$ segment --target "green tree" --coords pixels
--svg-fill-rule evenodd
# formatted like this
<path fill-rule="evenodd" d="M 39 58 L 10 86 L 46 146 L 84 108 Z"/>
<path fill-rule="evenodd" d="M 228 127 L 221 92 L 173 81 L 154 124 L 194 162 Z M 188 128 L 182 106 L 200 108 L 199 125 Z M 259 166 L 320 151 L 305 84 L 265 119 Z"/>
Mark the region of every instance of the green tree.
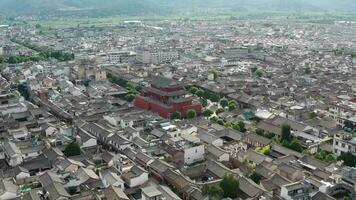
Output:
<path fill-rule="evenodd" d="M 309 119 L 313 119 L 317 117 L 317 114 L 314 112 L 310 112 L 308 115 Z"/>
<path fill-rule="evenodd" d="M 192 94 L 196 94 L 199 89 L 196 87 L 192 87 L 190 90 L 190 91 Z"/>
<path fill-rule="evenodd" d="M 217 122 L 218 124 L 224 126 L 224 121 L 222 119 L 218 119 Z"/>
<path fill-rule="evenodd" d="M 136 87 L 135 85 L 135 90 L 139 92 L 141 91 L 143 87 L 139 85 L 137 85 Z"/>
<path fill-rule="evenodd" d="M 223 191 L 223 197 L 228 198 L 236 198 L 238 193 L 239 185 L 239 183 L 237 179 L 231 174 L 227 175 L 225 175 L 223 179 L 220 183 L 220 186 Z"/>
<path fill-rule="evenodd" d="M 218 108 L 215 112 L 216 116 L 217 115 L 226 111 L 225 110 L 224 108 Z"/>
<path fill-rule="evenodd" d="M 283 124 L 281 128 L 281 141 L 290 141 L 291 137 L 291 129 L 290 125 L 286 124 Z"/>
<path fill-rule="evenodd" d="M 171 119 L 181 119 L 181 115 L 182 116 L 180 112 L 178 111 L 176 111 L 171 114 Z"/>
<path fill-rule="evenodd" d="M 8 59 L 8 63 L 13 64 L 15 64 L 19 62 L 17 58 L 18 57 L 12 56 L 11 55 Z"/>
<path fill-rule="evenodd" d="M 271 149 L 270 145 L 267 145 L 263 147 L 264 148 L 258 147 L 256 148 L 256 152 L 258 152 L 265 155 L 269 155 L 271 151 Z"/>
<path fill-rule="evenodd" d="M 207 93 L 208 95 L 209 96 L 205 98 L 212 100 L 210 101 L 214 102 L 219 102 L 220 98 L 219 95 L 218 95 L 214 93 L 210 93 L 211 92 Z"/>
<path fill-rule="evenodd" d="M 201 105 L 204 107 L 206 107 L 208 105 L 208 101 L 204 98 L 200 98 L 200 100 L 199 100 Z"/>
<path fill-rule="evenodd" d="M 234 110 L 238 107 L 238 103 L 234 100 L 230 100 L 228 103 L 229 112 L 230 111 Z"/>
<path fill-rule="evenodd" d="M 260 78 L 261 77 L 263 76 L 263 71 L 260 69 L 258 69 L 255 71 L 255 75 Z"/>
<path fill-rule="evenodd" d="M 224 123 L 224 125 L 226 128 L 230 128 L 234 125 L 233 122 L 229 121 L 228 121 Z"/>
<path fill-rule="evenodd" d="M 245 124 L 243 121 L 240 121 L 236 124 L 239 126 L 240 130 L 240 131 L 245 132 L 246 131 Z"/>
<path fill-rule="evenodd" d="M 356 58 L 356 52 L 352 52 L 354 53 L 351 53 L 351 57 L 354 58 Z"/>
<path fill-rule="evenodd" d="M 324 161 L 322 160 L 326 160 L 325 159 L 327 155 L 328 154 L 324 151 L 322 149 L 319 153 L 314 156 L 316 159 Z"/>
<path fill-rule="evenodd" d="M 347 196 L 346 196 L 342 199 L 345 200 L 352 200 L 351 197 Z"/>
<path fill-rule="evenodd" d="M 237 108 L 238 104 L 235 100 L 231 100 L 228 102 L 228 106 L 231 105 L 235 105 Z"/>
<path fill-rule="evenodd" d="M 335 157 L 331 154 L 329 154 L 325 157 L 325 161 L 328 162 L 332 162 L 336 161 Z"/>
<path fill-rule="evenodd" d="M 192 119 L 196 117 L 197 115 L 196 111 L 193 109 L 191 109 L 187 111 L 187 117 L 188 119 Z"/>
<path fill-rule="evenodd" d="M 202 189 L 202 193 L 203 195 L 207 195 L 208 196 L 210 200 L 216 199 L 217 200 L 221 199 L 221 196 L 222 198 L 224 192 L 223 191 L 220 187 L 216 186 L 212 186 L 204 185 Z"/>
<path fill-rule="evenodd" d="M 308 75 L 311 74 L 311 70 L 308 66 L 306 69 L 305 67 L 304 73 Z"/>
<path fill-rule="evenodd" d="M 219 119 L 218 117 L 214 116 L 210 118 L 210 121 L 214 123 L 217 123 Z"/>
<path fill-rule="evenodd" d="M 227 99 L 221 99 L 220 101 L 220 105 L 224 108 L 228 106 L 229 103 Z"/>
<path fill-rule="evenodd" d="M 337 159 L 338 161 L 342 160 L 344 163 L 344 165 L 352 167 L 356 167 L 356 155 L 355 157 L 352 153 L 348 152 L 346 153 L 341 153 L 341 154 Z"/>
<path fill-rule="evenodd" d="M 241 129 L 238 123 L 234 123 L 236 124 L 233 124 L 232 128 L 237 131 L 241 131 Z"/>
<path fill-rule="evenodd" d="M 294 140 L 290 142 L 286 140 L 282 140 L 282 146 L 284 146 L 285 147 L 301 153 L 303 152 L 303 149 L 300 143 L 296 140 Z"/>
<path fill-rule="evenodd" d="M 228 105 L 229 112 L 230 111 L 232 111 L 236 109 L 236 105 L 235 104 L 232 104 Z"/>
<path fill-rule="evenodd" d="M 5 63 L 5 57 L 4 57 L 0 55 L 0 64 L 3 63 Z"/>
<path fill-rule="evenodd" d="M 218 72 L 215 70 L 211 70 L 210 73 L 212 73 L 214 78 L 215 81 L 218 77 Z"/>
<path fill-rule="evenodd" d="M 310 151 L 306 150 L 303 150 L 302 153 L 302 155 L 311 155 Z"/>
<path fill-rule="evenodd" d="M 341 49 L 333 49 L 334 55 L 337 56 L 341 56 L 343 54 L 343 50 Z"/>
<path fill-rule="evenodd" d="M 203 114 L 205 117 L 209 117 L 213 114 L 215 113 L 213 111 L 209 109 L 205 109 L 203 112 Z"/>
<path fill-rule="evenodd" d="M 17 87 L 18 90 L 21 95 L 27 100 L 29 100 L 30 94 L 29 95 L 27 84 L 23 83 L 24 84 L 19 84 Z"/>
<path fill-rule="evenodd" d="M 203 97 L 205 93 L 205 91 L 201 89 L 199 89 L 196 93 L 197 96 L 199 97 Z"/>
<path fill-rule="evenodd" d="M 256 134 L 257 134 L 261 136 L 265 135 L 264 134 L 264 130 L 263 130 L 259 128 L 258 128 L 255 130 Z"/>
<path fill-rule="evenodd" d="M 128 94 L 124 97 L 126 101 L 131 102 L 135 99 L 135 95 L 133 94 Z"/>
<path fill-rule="evenodd" d="M 258 174 L 255 172 L 254 172 L 248 177 L 255 182 L 257 184 L 259 184 L 262 177 Z"/>
<path fill-rule="evenodd" d="M 75 142 L 73 142 L 69 144 L 65 147 L 64 152 L 64 153 L 67 157 L 79 155 L 81 154 L 81 150 L 79 144 Z"/>

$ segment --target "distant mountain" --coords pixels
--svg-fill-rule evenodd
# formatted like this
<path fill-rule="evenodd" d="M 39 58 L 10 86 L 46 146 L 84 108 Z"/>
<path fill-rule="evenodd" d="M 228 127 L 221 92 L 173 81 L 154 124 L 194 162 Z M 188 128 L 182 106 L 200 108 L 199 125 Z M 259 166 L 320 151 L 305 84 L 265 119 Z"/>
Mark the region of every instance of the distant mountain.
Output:
<path fill-rule="evenodd" d="M 97 13 L 119 15 L 134 15 L 157 14 L 168 14 L 180 10 L 190 10 L 214 8 L 235 9 L 241 9 L 259 11 L 326 11 L 349 12 L 356 13 L 356 5 L 355 0 L 0 0 L 0 12 L 21 14 L 55 12 L 61 12 L 77 10 L 92 10 Z"/>
<path fill-rule="evenodd" d="M 49 12 L 77 10 L 93 10 L 100 11 L 104 13 L 109 12 L 113 14 L 123 14 L 127 15 L 134 14 L 134 15 L 141 14 L 154 13 L 159 11 L 160 6 L 154 2 L 156 0 L 0 0 L 0 12 L 9 13 L 21 13 L 25 14 L 34 13 L 44 13 Z"/>

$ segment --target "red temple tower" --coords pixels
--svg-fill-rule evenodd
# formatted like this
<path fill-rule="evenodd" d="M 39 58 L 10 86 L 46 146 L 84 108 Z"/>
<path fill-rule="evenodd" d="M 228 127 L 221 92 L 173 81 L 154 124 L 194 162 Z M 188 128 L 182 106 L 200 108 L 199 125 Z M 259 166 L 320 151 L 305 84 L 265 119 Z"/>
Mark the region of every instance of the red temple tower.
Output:
<path fill-rule="evenodd" d="M 135 106 L 139 108 L 145 109 L 157 113 L 161 116 L 166 118 L 170 118 L 171 114 L 177 111 L 181 113 L 183 117 L 186 116 L 188 110 L 194 109 L 197 113 L 201 113 L 202 109 L 201 105 L 193 101 L 193 97 L 188 97 L 186 91 L 182 87 L 182 85 L 171 79 L 166 78 L 162 77 L 156 77 L 151 83 L 151 87 L 147 87 L 142 90 L 141 94 L 136 97 L 135 102 Z"/>

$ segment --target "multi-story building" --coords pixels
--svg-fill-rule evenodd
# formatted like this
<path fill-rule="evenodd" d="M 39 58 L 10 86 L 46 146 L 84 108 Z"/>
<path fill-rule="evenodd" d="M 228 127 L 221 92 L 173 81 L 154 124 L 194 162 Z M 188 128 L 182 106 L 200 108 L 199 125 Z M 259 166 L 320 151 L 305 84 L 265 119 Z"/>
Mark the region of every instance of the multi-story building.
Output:
<path fill-rule="evenodd" d="M 136 58 L 139 62 L 146 64 L 150 63 L 157 64 L 169 62 L 179 59 L 179 54 L 177 51 L 168 49 L 169 50 L 154 50 L 150 51 L 144 50 L 138 51 Z"/>
<path fill-rule="evenodd" d="M 146 187 L 145 187 L 141 189 L 142 193 L 142 200 L 164 200 L 162 192 L 159 190 L 154 186 L 148 186 Z"/>
<path fill-rule="evenodd" d="M 14 167 L 15 166 L 20 165 L 23 161 L 22 153 L 21 152 L 19 148 L 12 142 L 8 142 L 10 141 L 6 142 L 3 145 L 5 155 L 5 159 L 9 165 Z"/>
<path fill-rule="evenodd" d="M 312 187 L 311 184 L 305 181 L 299 181 L 301 182 L 296 182 L 281 186 L 281 195 L 282 199 L 289 200 L 311 200 L 311 196 L 310 195 Z"/>
<path fill-rule="evenodd" d="M 98 67 L 92 67 L 80 66 L 79 71 L 78 78 L 81 80 L 88 80 L 103 81 L 107 79 L 106 71 L 104 68 Z"/>
<path fill-rule="evenodd" d="M 332 116 L 336 121 L 339 126 L 344 127 L 351 129 L 351 131 L 356 128 L 356 98 L 352 98 L 354 99 L 344 99 L 341 101 L 332 105 L 329 109 L 330 112 Z"/>
<path fill-rule="evenodd" d="M 131 51 L 120 51 L 116 52 L 111 52 L 98 54 L 98 58 L 105 62 L 106 63 L 112 64 L 127 63 L 131 63 L 136 61 L 136 53 Z"/>
<path fill-rule="evenodd" d="M 194 136 L 190 135 L 183 135 L 180 137 L 170 138 L 166 143 L 162 144 L 163 149 L 169 154 L 174 162 L 179 165 L 190 165 L 194 163 L 199 162 L 205 159 L 205 145 L 201 143 L 200 139 Z"/>
<path fill-rule="evenodd" d="M 135 106 L 139 108 L 145 109 L 157 113 L 162 117 L 169 118 L 171 114 L 177 111 L 181 113 L 185 117 L 189 110 L 194 110 L 198 113 L 201 113 L 202 108 L 199 103 L 193 102 L 193 98 L 191 96 L 187 96 L 187 91 L 183 90 L 181 85 L 174 80 L 162 77 L 157 77 L 151 82 L 151 87 L 147 87 L 143 89 L 142 93 L 136 97 L 135 102 Z"/>
<path fill-rule="evenodd" d="M 334 154 L 339 155 L 341 155 L 341 153 L 345 153 L 350 152 L 355 155 L 356 155 L 356 137 L 353 137 L 352 134 L 344 132 L 339 132 L 334 135 L 333 148 L 333 150 Z"/>

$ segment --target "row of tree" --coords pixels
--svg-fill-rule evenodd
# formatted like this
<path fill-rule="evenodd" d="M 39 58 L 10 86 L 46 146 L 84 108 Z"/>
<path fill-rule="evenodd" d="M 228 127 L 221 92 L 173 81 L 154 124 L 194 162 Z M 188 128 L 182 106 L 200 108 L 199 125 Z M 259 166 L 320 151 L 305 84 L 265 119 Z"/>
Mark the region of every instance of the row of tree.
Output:
<path fill-rule="evenodd" d="M 194 109 L 191 109 L 187 111 L 186 116 L 189 119 L 193 119 L 197 117 L 197 113 L 196 112 Z M 172 119 L 181 119 L 182 117 L 182 113 L 178 111 L 176 111 L 172 113 L 170 117 Z"/>
<path fill-rule="evenodd" d="M 45 59 L 43 59 L 43 58 L 38 55 L 18 55 L 16 56 L 0 56 L 0 64 L 3 63 L 15 64 L 20 63 L 32 61 L 33 62 L 37 62 Z"/>
<path fill-rule="evenodd" d="M 137 95 L 141 92 L 142 88 L 142 87 L 138 85 L 136 86 L 132 83 L 124 79 L 120 78 L 116 76 L 111 75 L 113 74 L 108 74 L 108 80 L 113 83 L 118 85 L 127 89 L 128 93 L 127 94 L 124 98 L 126 101 L 131 102 L 134 100 Z"/>
<path fill-rule="evenodd" d="M 191 93 L 201 98 L 208 99 L 212 101 L 213 102 L 219 102 L 220 98 L 221 97 L 217 94 L 203 89 L 200 89 L 196 87 L 191 87 L 190 90 Z"/>
<path fill-rule="evenodd" d="M 8 63 L 13 64 L 26 62 L 30 61 L 37 62 L 43 60 L 48 60 L 49 58 L 53 58 L 58 60 L 59 61 L 70 61 L 75 59 L 75 57 L 74 53 L 70 52 L 61 51 L 57 50 L 53 50 L 49 48 L 44 47 L 40 47 L 29 43 L 30 42 L 23 42 L 12 39 L 11 41 L 18 44 L 33 50 L 37 52 L 39 54 L 33 55 L 26 55 L 8 56 L 4 56 L 0 57 L 0 63 Z"/>

